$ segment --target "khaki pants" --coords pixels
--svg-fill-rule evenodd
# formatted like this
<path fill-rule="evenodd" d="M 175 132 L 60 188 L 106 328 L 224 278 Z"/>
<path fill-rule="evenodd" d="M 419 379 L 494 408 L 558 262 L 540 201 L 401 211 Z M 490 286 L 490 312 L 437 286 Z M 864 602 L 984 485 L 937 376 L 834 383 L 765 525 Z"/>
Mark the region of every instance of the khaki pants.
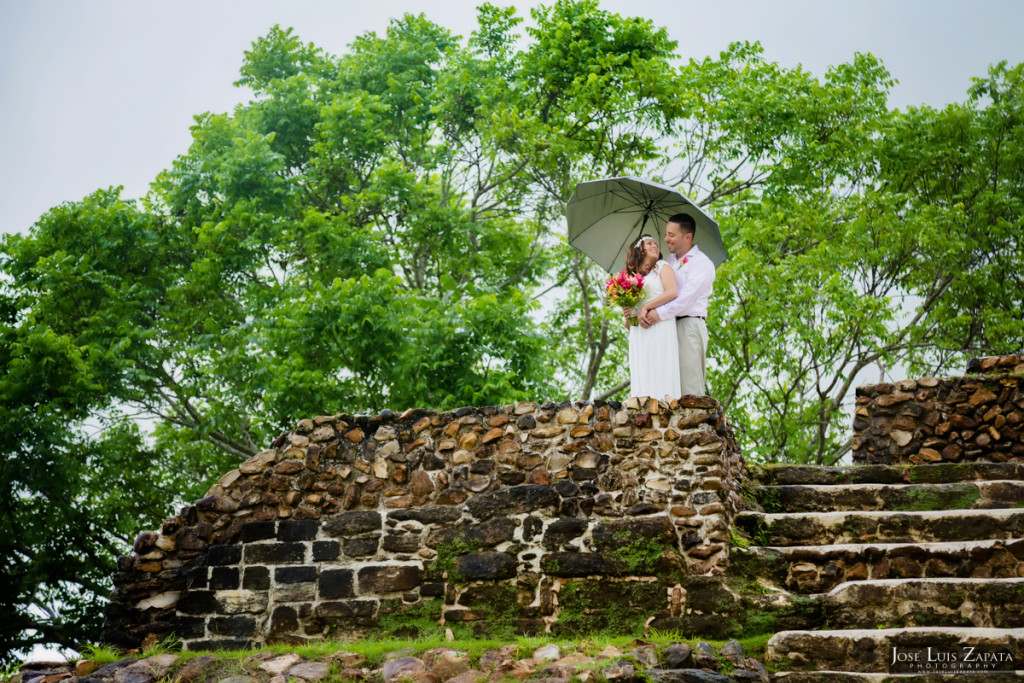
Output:
<path fill-rule="evenodd" d="M 706 395 L 706 354 L 708 342 L 708 335 L 706 322 L 699 318 L 677 318 L 676 323 L 677 329 L 681 395 Z"/>

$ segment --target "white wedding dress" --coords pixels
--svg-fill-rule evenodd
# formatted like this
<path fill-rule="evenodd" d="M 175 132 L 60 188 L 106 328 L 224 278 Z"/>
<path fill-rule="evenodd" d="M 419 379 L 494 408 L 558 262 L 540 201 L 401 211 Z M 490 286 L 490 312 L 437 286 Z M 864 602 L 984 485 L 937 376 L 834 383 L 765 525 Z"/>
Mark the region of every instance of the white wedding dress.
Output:
<path fill-rule="evenodd" d="M 631 396 L 645 396 L 660 399 L 666 396 L 677 398 L 681 395 L 678 350 L 678 342 L 675 319 L 660 321 L 647 329 L 637 326 L 631 326 L 629 332 L 629 359 L 631 390 Z M 670 267 L 665 261 L 659 260 L 651 271 L 644 279 L 643 300 L 636 308 L 661 295 L 665 291 L 660 278 L 661 269 Z"/>

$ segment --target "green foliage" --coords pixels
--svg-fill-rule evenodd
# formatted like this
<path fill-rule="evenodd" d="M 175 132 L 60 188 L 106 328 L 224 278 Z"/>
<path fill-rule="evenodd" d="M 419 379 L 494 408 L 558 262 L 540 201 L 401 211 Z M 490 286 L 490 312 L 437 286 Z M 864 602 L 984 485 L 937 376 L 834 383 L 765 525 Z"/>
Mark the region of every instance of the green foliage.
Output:
<path fill-rule="evenodd" d="M 754 490 L 757 500 L 761 505 L 765 513 L 776 513 L 785 512 L 780 489 L 769 486 L 763 486 Z"/>
<path fill-rule="evenodd" d="M 646 619 L 664 607 L 665 584 L 658 582 L 646 582 L 626 581 L 603 584 L 599 587 L 578 580 L 561 585 L 558 597 L 558 620 L 554 626 L 555 633 L 582 636 L 600 633 L 617 635 L 642 632 Z"/>
<path fill-rule="evenodd" d="M 751 539 L 746 537 L 735 527 L 730 527 L 730 543 L 734 546 L 741 548 L 749 548 L 752 544 Z M 758 530 L 763 532 L 763 529 Z"/>
<path fill-rule="evenodd" d="M 512 582 L 496 582 L 485 587 L 477 585 L 478 594 L 470 598 L 471 592 L 464 593 L 458 601 L 472 611 L 482 613 L 484 618 L 472 624 L 461 625 L 465 630 L 479 635 L 484 634 L 489 638 L 496 641 L 511 641 L 523 634 L 518 623 L 521 616 L 521 609 L 518 603 L 517 586 Z M 453 624 L 453 629 L 458 629 L 460 624 Z"/>
<path fill-rule="evenodd" d="M 440 544 L 435 549 L 436 555 L 427 566 L 424 574 L 426 578 L 437 579 L 447 578 L 451 582 L 461 582 L 464 578 L 458 573 L 455 562 L 458 557 L 475 553 L 481 546 L 480 542 L 460 536 L 449 542 Z"/>
<path fill-rule="evenodd" d="M 655 563 L 662 555 L 666 549 L 663 541 L 658 538 L 649 538 L 626 531 L 619 531 L 614 536 L 616 545 L 612 553 L 614 557 L 625 565 L 631 573 L 639 570 L 649 573 L 653 572 Z"/>
<path fill-rule="evenodd" d="M 924 106 L 897 113 L 884 109 L 884 93 L 890 80 L 873 60 L 861 56 L 827 76 L 823 91 L 807 91 L 826 106 L 801 109 L 798 132 L 807 127 L 807 136 L 788 140 L 782 156 L 753 176 L 764 190 L 743 189 L 731 198 L 723 222 L 732 259 L 719 270 L 711 326 L 717 357 L 711 375 L 716 394 L 723 398 L 730 416 L 750 454 L 761 460 L 830 464 L 846 451 L 850 390 L 867 369 L 904 366 L 911 377 L 961 369 L 968 355 L 1013 352 L 1024 343 L 1024 325 L 1021 321 L 1020 238 L 1024 201 L 1018 181 L 1024 162 L 1019 146 L 1005 142 L 1024 127 L 1020 104 L 1022 68 L 993 67 L 987 80 L 975 82 L 969 102 L 938 111 Z M 758 70 L 778 68 L 754 62 Z"/>
<path fill-rule="evenodd" d="M 421 601 L 412 605 L 405 605 L 399 600 L 382 602 L 379 614 L 379 623 L 375 630 L 379 637 L 392 639 L 403 637 L 418 639 L 444 638 L 444 627 L 440 625 L 443 603 L 439 598 Z"/>

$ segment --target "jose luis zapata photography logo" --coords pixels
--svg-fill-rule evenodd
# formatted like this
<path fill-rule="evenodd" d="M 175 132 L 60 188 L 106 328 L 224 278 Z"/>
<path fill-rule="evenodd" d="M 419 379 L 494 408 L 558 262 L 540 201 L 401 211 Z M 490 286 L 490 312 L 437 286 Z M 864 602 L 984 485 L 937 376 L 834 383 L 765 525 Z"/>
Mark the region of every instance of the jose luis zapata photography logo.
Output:
<path fill-rule="evenodd" d="M 995 671 L 1015 671 L 1015 656 L 1007 646 L 988 645 L 952 644 L 939 646 L 890 646 L 889 651 L 889 673 L 939 672 L 972 673 L 981 673 Z"/>

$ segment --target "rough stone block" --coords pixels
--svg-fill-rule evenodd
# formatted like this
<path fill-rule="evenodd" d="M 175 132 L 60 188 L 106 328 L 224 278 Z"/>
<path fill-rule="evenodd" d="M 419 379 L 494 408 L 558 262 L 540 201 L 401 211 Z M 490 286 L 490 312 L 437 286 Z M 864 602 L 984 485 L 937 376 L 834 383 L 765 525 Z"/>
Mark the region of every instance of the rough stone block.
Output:
<path fill-rule="evenodd" d="M 274 594 L 275 603 L 310 602 L 316 600 L 317 584 L 310 582 L 308 583 L 280 584 L 275 587 Z"/>
<path fill-rule="evenodd" d="M 436 506 L 434 507 L 427 507 L 392 511 L 388 513 L 388 519 L 398 521 L 415 521 L 425 524 L 449 524 L 460 520 L 462 516 L 462 511 L 456 508 Z"/>
<path fill-rule="evenodd" d="M 422 579 L 422 567 L 415 565 L 379 565 L 360 568 L 358 575 L 358 583 L 361 594 L 378 593 L 385 593 L 409 590 L 419 585 Z"/>
<path fill-rule="evenodd" d="M 320 572 L 318 583 L 319 594 L 322 599 L 330 599 L 354 597 L 354 574 L 352 569 L 326 569 Z"/>
<path fill-rule="evenodd" d="M 295 521 L 289 520 L 278 523 L 277 540 L 284 542 L 311 540 L 315 538 L 320 526 L 320 522 L 316 520 L 309 520 Z"/>
<path fill-rule="evenodd" d="M 365 557 L 374 555 L 377 552 L 379 544 L 379 536 L 372 537 L 349 539 L 344 542 L 344 554 L 348 557 Z"/>
<path fill-rule="evenodd" d="M 442 582 L 426 582 L 421 585 L 420 590 L 420 595 L 423 597 L 437 597 L 445 595 L 445 584 Z"/>
<path fill-rule="evenodd" d="M 212 566 L 223 565 L 236 565 L 240 563 L 242 558 L 242 545 L 215 545 L 210 547 L 207 556 L 207 563 Z"/>
<path fill-rule="evenodd" d="M 251 638 L 255 634 L 256 626 L 256 619 L 252 617 L 242 616 L 233 616 L 229 617 L 214 617 L 209 620 L 208 628 L 211 636 L 220 637 L 224 636 L 233 637 Z"/>
<path fill-rule="evenodd" d="M 541 559 L 541 570 L 554 576 L 567 577 L 588 576 L 609 573 L 609 567 L 603 556 L 596 553 L 557 552 L 545 554 Z"/>
<path fill-rule="evenodd" d="M 526 480 L 526 475 L 522 472 L 512 470 L 508 471 L 499 472 L 498 477 L 499 481 L 504 485 L 509 486 L 513 486 L 521 484 Z"/>
<path fill-rule="evenodd" d="M 663 584 L 631 581 L 608 582 L 572 581 L 563 585 L 558 595 L 559 606 L 564 616 L 553 627 L 553 633 L 592 633 L 611 628 L 618 630 L 640 627 L 644 624 L 647 618 L 664 611 L 667 600 L 666 590 Z"/>
<path fill-rule="evenodd" d="M 209 568 L 205 566 L 190 568 L 186 575 L 186 586 L 189 590 L 207 588 L 208 586 L 208 580 Z"/>
<path fill-rule="evenodd" d="M 238 589 L 240 586 L 239 568 L 235 567 L 213 567 L 210 575 L 209 588 L 213 590 Z"/>
<path fill-rule="evenodd" d="M 268 590 L 270 586 L 270 577 L 269 568 L 257 566 L 245 567 L 242 586 L 242 588 L 252 590 Z"/>
<path fill-rule="evenodd" d="M 277 606 L 271 615 L 269 635 L 279 635 L 298 632 L 299 628 L 298 612 L 295 607 L 289 606 Z"/>
<path fill-rule="evenodd" d="M 328 535 L 336 537 L 346 537 L 373 531 L 379 531 L 382 527 L 382 519 L 380 513 L 368 511 L 354 511 L 340 514 L 327 521 L 324 525 L 324 532 Z"/>
<path fill-rule="evenodd" d="M 536 535 L 540 533 L 543 528 L 543 522 L 538 517 L 532 516 L 528 516 L 523 521 L 523 526 L 522 537 L 524 541 L 531 541 Z"/>
<path fill-rule="evenodd" d="M 225 614 L 258 613 L 266 610 L 269 602 L 269 597 L 267 593 L 262 591 L 237 590 L 233 591 L 217 591 L 215 595 L 219 606 L 218 612 Z"/>
<path fill-rule="evenodd" d="M 573 498 L 580 495 L 580 487 L 565 478 L 556 482 L 553 486 L 557 493 L 564 498 Z"/>
<path fill-rule="evenodd" d="M 588 528 L 589 524 L 586 519 L 570 518 L 564 518 L 553 521 L 545 531 L 543 541 L 545 546 L 551 549 L 556 549 L 576 538 L 582 536 Z"/>
<path fill-rule="evenodd" d="M 341 544 L 337 541 L 315 541 L 312 546 L 312 553 L 313 561 L 318 562 L 329 562 L 338 560 L 341 552 Z"/>
<path fill-rule="evenodd" d="M 177 611 L 184 614 L 204 614 L 218 612 L 219 606 L 214 591 L 202 590 L 196 591 L 188 591 L 180 598 L 177 604 Z"/>
<path fill-rule="evenodd" d="M 526 484 L 479 495 L 471 499 L 466 506 L 474 517 L 482 520 L 486 520 L 499 515 L 506 515 L 530 512 L 547 507 L 557 506 L 559 499 L 557 492 L 549 486 Z"/>
<path fill-rule="evenodd" d="M 719 494 L 715 491 L 698 491 L 693 494 L 691 501 L 692 505 L 697 507 L 701 507 L 721 502 Z"/>
<path fill-rule="evenodd" d="M 246 564 L 277 564 L 302 562 L 305 557 L 306 545 L 302 543 L 272 543 L 268 544 L 255 544 L 245 546 L 244 556 Z"/>
<path fill-rule="evenodd" d="M 494 552 L 490 553 L 477 553 L 461 556 L 455 559 L 455 571 L 457 575 L 468 581 L 479 580 L 491 580 L 512 578 L 516 575 L 517 561 L 515 556 L 508 553 Z"/>
<path fill-rule="evenodd" d="M 411 533 L 390 533 L 384 537 L 383 546 L 385 551 L 396 553 L 413 553 L 420 549 L 421 545 L 421 538 L 419 534 Z"/>
<path fill-rule="evenodd" d="M 513 540 L 515 529 L 515 522 L 509 518 L 501 517 L 479 524 L 472 524 L 440 528 L 429 535 L 426 541 L 427 546 L 433 548 L 459 541 L 466 543 L 472 543 L 487 547 L 492 547 L 501 543 Z"/>
<path fill-rule="evenodd" d="M 247 543 L 274 538 L 276 533 L 275 526 L 275 522 L 269 521 L 263 521 L 261 522 L 249 522 L 244 524 L 241 529 L 241 542 Z"/>
<path fill-rule="evenodd" d="M 274 579 L 277 584 L 285 584 L 309 582 L 315 582 L 317 577 L 317 571 L 316 567 L 308 566 L 299 566 L 295 567 L 281 567 L 275 568 Z"/>
<path fill-rule="evenodd" d="M 313 617 L 307 622 L 307 632 L 322 632 L 327 629 L 350 630 L 354 627 L 375 626 L 378 600 L 346 600 L 333 602 L 324 602 L 317 605 L 313 612 Z"/>
<path fill-rule="evenodd" d="M 168 623 L 172 632 L 179 638 L 186 639 L 201 638 L 205 636 L 205 618 L 201 617 L 177 615 L 174 615 L 169 618 Z"/>
<path fill-rule="evenodd" d="M 571 479 L 576 482 L 591 481 L 598 479 L 598 472 L 595 470 L 576 467 L 570 467 L 570 473 Z"/>
<path fill-rule="evenodd" d="M 670 519 L 666 514 L 655 517 L 607 522 L 596 526 L 592 534 L 595 545 L 600 549 L 613 548 L 620 548 L 631 545 L 635 545 L 638 541 L 657 541 L 667 544 L 672 544 L 675 539 L 675 529 Z"/>
<path fill-rule="evenodd" d="M 378 605 L 378 601 L 370 599 L 357 599 L 351 600 L 324 602 L 316 606 L 314 610 L 314 615 L 321 617 L 362 617 L 373 616 L 376 612 Z"/>

